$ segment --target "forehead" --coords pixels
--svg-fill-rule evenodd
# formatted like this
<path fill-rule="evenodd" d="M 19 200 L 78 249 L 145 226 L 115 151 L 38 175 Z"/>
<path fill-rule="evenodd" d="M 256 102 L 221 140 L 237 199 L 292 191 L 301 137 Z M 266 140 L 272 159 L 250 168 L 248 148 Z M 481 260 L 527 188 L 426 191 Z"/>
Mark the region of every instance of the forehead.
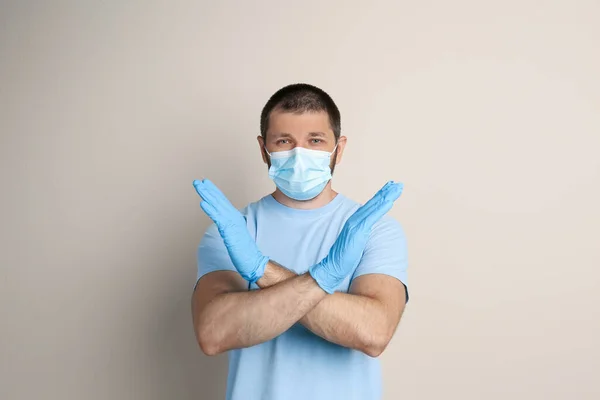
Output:
<path fill-rule="evenodd" d="M 278 110 L 274 110 L 269 117 L 269 126 L 267 133 L 269 138 L 274 137 L 283 133 L 293 135 L 305 135 L 314 132 L 323 132 L 327 136 L 333 137 L 334 134 L 331 128 L 328 114 L 324 111 L 315 112 L 297 113 L 287 112 Z"/>

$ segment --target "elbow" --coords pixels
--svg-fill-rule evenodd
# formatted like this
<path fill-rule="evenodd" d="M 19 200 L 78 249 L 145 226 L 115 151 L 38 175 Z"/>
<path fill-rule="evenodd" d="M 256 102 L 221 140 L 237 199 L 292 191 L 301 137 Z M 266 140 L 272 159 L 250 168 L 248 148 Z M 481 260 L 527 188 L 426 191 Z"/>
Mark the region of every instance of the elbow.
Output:
<path fill-rule="evenodd" d="M 367 355 L 373 358 L 377 358 L 378 357 L 382 354 L 385 349 L 386 346 L 378 345 L 368 345 L 370 346 L 365 346 L 365 347 L 362 351 Z"/>
<path fill-rule="evenodd" d="M 203 353 L 207 356 L 215 356 L 222 353 L 223 351 L 217 338 L 214 337 L 214 334 L 212 334 L 205 329 L 203 329 L 200 326 L 197 330 L 197 341 L 200 348 Z"/>
<path fill-rule="evenodd" d="M 220 349 L 215 344 L 205 340 L 199 339 L 198 341 L 201 351 L 207 356 L 215 356 L 221 353 Z"/>
<path fill-rule="evenodd" d="M 372 358 L 376 358 L 380 356 L 384 351 L 387 347 L 391 339 L 392 338 L 387 335 L 381 336 L 370 341 L 364 345 L 361 351 Z"/>

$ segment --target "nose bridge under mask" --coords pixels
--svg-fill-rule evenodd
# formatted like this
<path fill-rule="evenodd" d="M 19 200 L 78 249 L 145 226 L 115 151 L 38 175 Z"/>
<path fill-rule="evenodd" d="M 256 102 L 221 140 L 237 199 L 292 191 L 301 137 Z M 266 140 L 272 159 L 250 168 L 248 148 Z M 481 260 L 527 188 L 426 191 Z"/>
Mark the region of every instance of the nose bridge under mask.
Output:
<path fill-rule="evenodd" d="M 289 197 L 298 200 L 308 200 L 317 196 L 323 189 L 331 178 L 330 160 L 332 152 L 308 149 L 300 147 L 296 147 L 290 150 L 269 153 L 265 146 L 265 150 L 270 157 L 270 162 L 269 175 L 279 189 Z"/>

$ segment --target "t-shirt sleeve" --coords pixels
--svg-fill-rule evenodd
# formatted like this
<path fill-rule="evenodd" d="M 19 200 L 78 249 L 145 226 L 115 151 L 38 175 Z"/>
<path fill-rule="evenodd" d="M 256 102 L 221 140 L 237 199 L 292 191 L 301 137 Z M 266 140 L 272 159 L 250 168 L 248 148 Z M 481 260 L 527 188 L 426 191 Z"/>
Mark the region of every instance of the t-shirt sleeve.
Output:
<path fill-rule="evenodd" d="M 200 242 L 197 251 L 197 275 L 196 284 L 200 278 L 208 273 L 215 271 L 222 270 L 236 271 L 225 246 L 222 238 L 215 224 L 209 226 Z"/>
<path fill-rule="evenodd" d="M 402 282 L 406 289 L 406 300 L 408 301 L 408 287 L 407 273 L 408 263 L 406 238 L 402 226 L 393 218 L 389 216 L 384 216 L 373 228 L 361 260 L 352 277 L 353 280 L 359 276 L 374 273 L 389 275 L 396 278 Z"/>

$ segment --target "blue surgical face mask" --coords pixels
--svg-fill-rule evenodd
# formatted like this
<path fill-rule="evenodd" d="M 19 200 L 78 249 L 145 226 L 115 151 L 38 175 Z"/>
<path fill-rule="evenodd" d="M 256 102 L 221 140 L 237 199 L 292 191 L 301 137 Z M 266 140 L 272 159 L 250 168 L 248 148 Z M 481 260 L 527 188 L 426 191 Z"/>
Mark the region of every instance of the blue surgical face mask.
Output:
<path fill-rule="evenodd" d="M 271 165 L 269 169 L 269 176 L 274 182 L 277 187 L 287 196 L 296 200 L 309 200 L 320 194 L 331 178 L 330 159 L 337 145 L 332 152 L 313 150 L 300 147 L 296 147 L 292 150 L 269 153 L 265 147 L 265 150 L 270 157 Z"/>

